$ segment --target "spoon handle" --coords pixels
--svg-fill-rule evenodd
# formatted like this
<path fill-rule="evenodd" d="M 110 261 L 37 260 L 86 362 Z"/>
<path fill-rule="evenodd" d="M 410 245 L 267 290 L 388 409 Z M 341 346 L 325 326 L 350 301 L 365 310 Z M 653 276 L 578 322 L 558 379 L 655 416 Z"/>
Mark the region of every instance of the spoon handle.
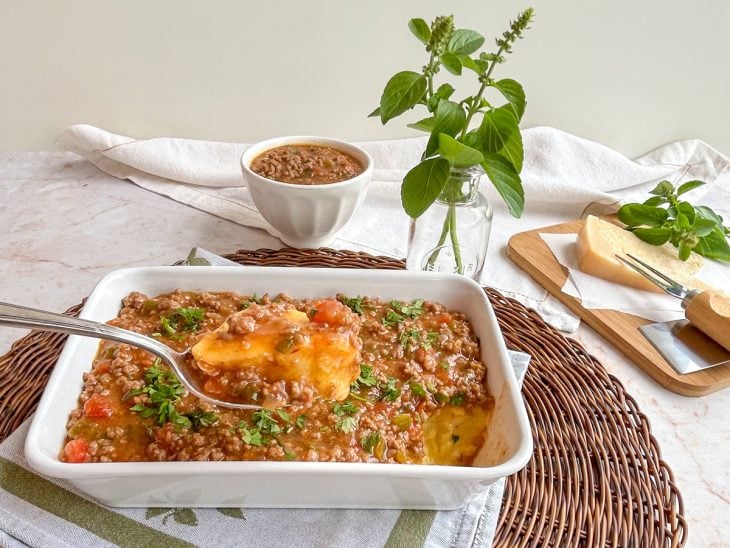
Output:
<path fill-rule="evenodd" d="M 261 409 L 260 405 L 238 403 L 220 400 L 206 394 L 198 382 L 188 373 L 183 368 L 180 363 L 181 354 L 176 352 L 164 344 L 150 337 L 131 331 L 101 323 L 7 303 L 0 302 L 0 325 L 5 325 L 24 328 L 34 328 L 77 335 L 111 340 L 128 344 L 146 350 L 159 357 L 170 366 L 178 378 L 188 390 L 192 394 L 213 404 L 225 407 L 243 409 Z"/>
<path fill-rule="evenodd" d="M 6 325 L 23 328 L 35 328 L 43 330 L 66 333 L 115 341 L 129 344 L 144 349 L 169 362 L 170 358 L 170 349 L 163 344 L 148 337 L 135 332 L 101 323 L 7 303 L 0 302 L 0 325 Z"/>

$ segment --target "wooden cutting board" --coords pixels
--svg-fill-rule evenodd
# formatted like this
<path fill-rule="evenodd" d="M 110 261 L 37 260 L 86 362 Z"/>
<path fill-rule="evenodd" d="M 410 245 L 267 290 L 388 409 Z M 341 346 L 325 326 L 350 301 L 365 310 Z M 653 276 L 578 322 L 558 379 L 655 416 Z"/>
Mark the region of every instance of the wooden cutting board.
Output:
<path fill-rule="evenodd" d="M 567 269 L 560 265 L 540 235 L 540 233 L 577 233 L 582 225 L 581 220 L 515 234 L 508 243 L 508 256 L 534 279 L 601 335 L 614 345 L 645 372 L 657 382 L 671 391 L 688 396 L 702 396 L 730 386 L 730 363 L 713 368 L 684 375 L 678 374 L 654 348 L 637 328 L 641 326 L 653 322 L 639 317 L 609 309 L 584 309 L 579 300 L 560 291 L 567 278 Z"/>

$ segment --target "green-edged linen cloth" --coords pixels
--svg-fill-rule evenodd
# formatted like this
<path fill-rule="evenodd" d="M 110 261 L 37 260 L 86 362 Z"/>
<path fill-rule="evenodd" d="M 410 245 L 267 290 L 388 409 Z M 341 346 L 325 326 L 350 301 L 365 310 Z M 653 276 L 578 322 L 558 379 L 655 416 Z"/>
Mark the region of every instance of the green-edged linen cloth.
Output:
<path fill-rule="evenodd" d="M 502 503 L 504 480 L 498 481 L 459 510 L 447 511 L 331 509 L 285 509 L 111 508 L 89 499 L 66 482 L 36 474 L 25 460 L 23 448 L 30 421 L 26 422 L 0 445 L 0 547 L 41 547 L 72 546 L 76 547 L 125 546 L 153 547 L 164 546 L 338 547 L 357 548 L 385 546 L 396 547 L 424 546 L 429 547 L 490 547 Z M 510 352 L 509 356 L 517 379 L 521 383 L 530 361 L 528 354 Z M 239 265 L 197 249 L 197 263 Z"/>

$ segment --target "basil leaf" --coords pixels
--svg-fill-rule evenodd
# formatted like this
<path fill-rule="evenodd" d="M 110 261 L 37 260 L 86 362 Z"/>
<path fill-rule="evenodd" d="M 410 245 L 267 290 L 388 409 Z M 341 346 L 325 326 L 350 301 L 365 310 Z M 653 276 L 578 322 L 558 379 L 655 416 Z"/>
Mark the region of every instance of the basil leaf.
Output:
<path fill-rule="evenodd" d="M 681 228 L 685 229 L 690 227 L 691 223 L 689 219 L 685 214 L 678 212 L 676 216 L 676 223 L 679 228 Z"/>
<path fill-rule="evenodd" d="M 470 55 L 479 49 L 484 43 L 485 39 L 482 35 L 475 31 L 467 29 L 456 29 L 452 35 L 448 45 L 447 46 L 447 51 L 459 55 Z"/>
<path fill-rule="evenodd" d="M 430 41 L 431 33 L 429 26 L 426 21 L 420 18 L 414 18 L 409 21 L 408 26 L 409 29 L 415 37 L 419 39 L 422 43 L 426 44 Z"/>
<path fill-rule="evenodd" d="M 519 174 L 515 170 L 512 164 L 500 155 L 493 153 L 484 153 L 485 160 L 480 164 L 500 195 L 504 200 L 511 215 L 517 218 L 521 217 L 524 207 L 524 192 Z"/>
<path fill-rule="evenodd" d="M 368 116 L 369 117 L 380 117 L 380 107 L 378 107 L 372 111 Z"/>
<path fill-rule="evenodd" d="M 625 224 L 631 227 L 643 225 L 653 227 L 659 227 L 667 220 L 668 216 L 667 210 L 661 208 L 640 204 L 626 204 L 619 209 L 618 214 L 618 218 Z"/>
<path fill-rule="evenodd" d="M 380 113 L 381 121 L 384 125 L 391 119 L 414 107 L 422 98 L 426 92 L 427 84 L 426 78 L 421 74 L 410 71 L 403 71 L 392 77 L 387 83 L 380 100 Z"/>
<path fill-rule="evenodd" d="M 666 201 L 663 197 L 658 196 L 654 196 L 650 198 L 643 202 L 643 205 L 652 206 L 650 207 L 655 207 L 662 204 Z"/>
<path fill-rule="evenodd" d="M 463 67 L 467 68 L 473 71 L 478 74 L 480 73 L 480 68 L 476 61 L 467 55 L 463 55 L 458 57 Z"/>
<path fill-rule="evenodd" d="M 466 145 L 481 151 L 481 134 L 478 128 L 467 132 L 462 141 Z"/>
<path fill-rule="evenodd" d="M 633 232 L 638 238 L 647 243 L 658 246 L 667 243 L 671 237 L 672 233 L 672 230 L 668 228 L 638 228 L 633 230 Z"/>
<path fill-rule="evenodd" d="M 679 196 L 694 189 L 706 184 L 705 182 L 696 180 L 686 182 L 679 186 L 676 193 L 678 197 Z"/>
<path fill-rule="evenodd" d="M 462 71 L 462 65 L 459 57 L 455 54 L 447 51 L 440 56 L 440 60 L 445 69 L 453 74 L 457 75 L 461 75 Z"/>
<path fill-rule="evenodd" d="M 499 90 L 507 100 L 511 106 L 518 121 L 522 119 L 526 105 L 525 93 L 523 87 L 516 81 L 512 79 L 504 79 L 497 82 L 492 83 L 491 86 Z"/>
<path fill-rule="evenodd" d="M 524 155 L 524 149 L 517 119 L 509 105 L 485 113 L 480 129 L 482 137 L 482 152 L 489 152 L 498 153 L 507 159 L 512 165 L 517 173 L 521 172 Z"/>
<path fill-rule="evenodd" d="M 455 90 L 453 86 L 447 83 L 443 83 L 445 84 L 440 85 L 436 91 L 435 95 L 442 99 L 448 100 L 453 94 Z"/>
<path fill-rule="evenodd" d="M 694 247 L 694 251 L 706 257 L 730 262 L 730 247 L 722 229 L 717 226 L 709 235 L 699 238 L 699 243 Z"/>
<path fill-rule="evenodd" d="M 468 167 L 480 164 L 485 159 L 480 151 L 461 143 L 447 134 L 441 133 L 439 136 L 439 150 L 440 156 L 448 161 L 453 167 L 460 168 Z"/>
<path fill-rule="evenodd" d="M 407 127 L 421 131 L 429 133 L 433 132 L 434 124 L 434 117 L 430 117 L 421 120 L 415 123 L 407 124 Z"/>
<path fill-rule="evenodd" d="M 657 184 L 655 188 L 649 192 L 650 194 L 665 197 L 672 195 L 674 192 L 674 187 L 669 181 L 665 180 Z"/>
<path fill-rule="evenodd" d="M 432 158 L 419 163 L 406 174 L 401 189 L 401 199 L 404 210 L 411 218 L 416 218 L 423 214 L 437 198 L 443 189 L 448 179 L 450 172 L 449 162 L 442 158 Z"/>
<path fill-rule="evenodd" d="M 709 235 L 717 226 L 715 222 L 711 220 L 698 217 L 695 220 L 691 228 L 692 232 L 698 236 L 703 237 Z"/>
<path fill-rule="evenodd" d="M 721 226 L 723 223 L 723 218 L 714 212 L 711 208 L 704 206 L 696 206 L 695 210 L 697 214 L 704 219 L 713 220 L 716 224 Z"/>
<path fill-rule="evenodd" d="M 679 202 L 676 207 L 677 212 L 682 214 L 686 217 L 690 225 L 694 223 L 696 216 L 695 208 L 688 202 L 684 201 L 685 202 Z"/>
<path fill-rule="evenodd" d="M 424 159 L 432 156 L 438 149 L 438 141 L 440 133 L 445 133 L 452 136 L 456 136 L 466 122 L 466 116 L 461 106 L 454 102 L 450 101 L 441 101 L 438 106 L 434 118 L 434 126 L 424 154 Z"/>

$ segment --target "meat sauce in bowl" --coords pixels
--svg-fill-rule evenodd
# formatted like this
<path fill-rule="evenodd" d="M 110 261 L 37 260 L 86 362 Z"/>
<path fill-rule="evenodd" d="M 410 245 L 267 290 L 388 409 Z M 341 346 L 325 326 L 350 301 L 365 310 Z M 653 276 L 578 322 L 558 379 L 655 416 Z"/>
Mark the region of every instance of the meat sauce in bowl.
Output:
<path fill-rule="evenodd" d="M 302 185 L 315 185 L 336 183 L 355 177 L 364 171 L 363 165 L 351 155 L 328 145 L 303 144 L 288 144 L 270 149 L 258 155 L 250 164 L 250 170 L 262 176 L 279 182 Z"/>
<path fill-rule="evenodd" d="M 301 368 L 300 375 L 270 375 L 252 358 L 248 368 L 224 359 L 216 363 L 201 363 L 201 373 L 209 375 L 211 390 L 232 390 L 267 407 L 254 411 L 217 408 L 189 395 L 165 366 L 148 353 L 123 344 L 104 341 L 85 380 L 78 406 L 68 420 L 66 441 L 59 458 L 66 462 L 277 460 L 408 463 L 470 465 L 484 442 L 493 402 L 485 387 L 486 367 L 480 360 L 479 343 L 468 320 L 460 313 L 446 310 L 442 305 L 419 299 L 411 302 L 387 301 L 371 298 L 294 299 L 282 294 L 273 298 L 224 293 L 194 293 L 178 291 L 151 298 L 134 291 L 123 300 L 123 308 L 111 324 L 155 336 L 179 351 L 204 341 L 238 341 L 249 347 L 248 357 L 261 356 L 273 369 L 293 363 Z M 338 365 L 323 375 L 311 367 L 322 362 Z M 228 354 L 204 348 L 202 355 L 212 361 Z M 334 378 L 339 382 L 332 386 L 320 383 L 323 378 Z M 340 341 L 339 351 L 332 350 L 333 341 Z M 253 333 L 261 339 L 245 339 Z"/>

